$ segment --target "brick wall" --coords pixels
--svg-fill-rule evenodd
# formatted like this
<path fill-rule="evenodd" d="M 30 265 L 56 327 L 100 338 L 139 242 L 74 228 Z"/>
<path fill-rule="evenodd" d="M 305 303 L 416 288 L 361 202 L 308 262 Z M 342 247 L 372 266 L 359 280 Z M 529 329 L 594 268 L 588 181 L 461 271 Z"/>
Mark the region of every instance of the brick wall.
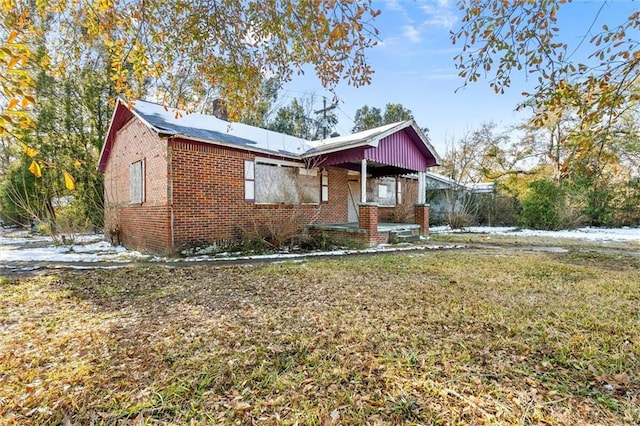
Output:
<path fill-rule="evenodd" d="M 276 230 L 285 228 L 302 230 L 306 224 L 345 222 L 347 217 L 347 204 L 348 190 L 346 186 L 347 172 L 340 169 L 328 168 L 329 202 L 316 205 L 263 205 L 245 201 L 244 186 L 244 159 L 254 160 L 254 154 L 228 148 L 190 141 L 177 139 L 170 142 L 171 170 L 173 184 L 172 195 L 174 218 L 174 236 L 175 250 L 179 251 L 190 247 L 224 243 L 238 238 L 244 234 L 252 235 L 267 228 Z"/>
<path fill-rule="evenodd" d="M 139 120 L 132 119 L 116 134 L 116 140 L 107 162 L 104 175 L 105 215 L 105 233 L 108 237 L 114 229 L 119 228 L 119 239 L 126 247 L 159 253 L 170 253 L 170 218 L 168 206 L 167 157 L 166 141 L 161 139 Z M 144 161 L 145 177 L 145 201 L 141 204 L 130 204 L 129 166 L 136 161 Z"/>

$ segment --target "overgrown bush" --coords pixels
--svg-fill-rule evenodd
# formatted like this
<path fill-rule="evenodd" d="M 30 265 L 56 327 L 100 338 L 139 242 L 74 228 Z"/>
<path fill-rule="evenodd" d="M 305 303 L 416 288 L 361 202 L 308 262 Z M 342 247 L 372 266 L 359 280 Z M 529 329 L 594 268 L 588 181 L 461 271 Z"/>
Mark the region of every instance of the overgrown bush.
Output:
<path fill-rule="evenodd" d="M 392 211 L 391 220 L 395 223 L 413 223 L 414 219 L 415 212 L 414 205 L 408 202 L 404 201 L 403 202 L 395 205 Z"/>
<path fill-rule="evenodd" d="M 464 190 L 449 189 L 445 191 L 445 195 L 449 209 L 447 216 L 447 224 L 453 229 L 461 229 L 473 224 L 477 216 L 479 206 L 478 203 L 478 194 Z"/>
<path fill-rule="evenodd" d="M 516 197 L 509 195 L 497 195 L 492 199 L 493 207 L 493 215 L 491 219 L 491 223 L 486 223 L 491 226 L 515 226 L 518 222 L 518 217 L 521 207 Z"/>
<path fill-rule="evenodd" d="M 519 223 L 521 226 L 539 229 L 556 229 L 560 228 L 559 210 L 564 202 L 564 195 L 559 187 L 551 181 L 543 180 L 540 180 L 529 183 L 527 191 L 521 200 L 522 210 L 519 216 Z"/>
<path fill-rule="evenodd" d="M 447 222 L 449 226 L 453 229 L 462 229 L 471 225 L 472 225 L 473 217 L 470 213 L 463 211 L 450 211 L 447 216 Z"/>
<path fill-rule="evenodd" d="M 65 239 L 72 234 L 93 231 L 102 228 L 103 216 L 102 187 L 101 177 L 94 174 L 85 177 L 79 170 L 75 190 L 71 191 L 61 187 L 60 181 L 49 176 L 37 178 L 28 170 L 31 159 L 22 158 L 14 163 L 0 183 L 0 203 L 3 221 L 27 226 L 34 221 L 45 226 L 41 231 L 55 238 L 60 234 L 68 234 Z M 55 171 L 49 171 L 52 175 Z"/>
<path fill-rule="evenodd" d="M 241 228 L 241 239 L 249 241 L 258 241 L 264 245 L 265 249 L 279 249 L 287 247 L 291 248 L 298 245 L 309 238 L 304 228 L 305 218 L 301 209 L 297 205 L 284 207 L 278 206 L 261 210 L 256 209 L 255 214 L 252 219 L 252 223 L 248 226 Z"/>
<path fill-rule="evenodd" d="M 575 227 L 583 223 L 583 219 L 575 203 L 571 202 L 564 188 L 554 182 L 547 180 L 538 180 L 532 182 L 528 185 L 527 190 L 520 200 L 522 209 L 518 217 L 518 222 L 520 226 L 537 229 L 552 230 L 571 228 Z"/>
<path fill-rule="evenodd" d="M 613 220 L 616 208 L 613 202 L 617 184 L 601 179 L 595 179 L 591 176 L 577 176 L 567 183 L 571 198 L 575 200 L 575 204 L 580 206 L 580 210 L 587 224 L 593 226 L 614 226 Z"/>
<path fill-rule="evenodd" d="M 44 197 L 33 174 L 28 171 L 29 164 L 24 159 L 14 162 L 0 184 L 0 209 L 4 221 L 10 223 L 28 226 L 32 220 L 37 218 L 43 220 L 45 219 L 43 209 L 43 201 Z"/>
<path fill-rule="evenodd" d="M 614 202 L 617 206 L 612 219 L 612 226 L 640 226 L 640 179 L 634 179 L 636 180 L 629 181 L 620 186 L 616 192 L 614 198 Z"/>
<path fill-rule="evenodd" d="M 482 194 L 476 194 L 476 201 L 477 205 L 476 212 L 472 220 L 472 225 L 485 226 L 515 226 L 517 223 L 517 215 L 519 211 L 519 203 L 515 197 L 508 195 L 500 195 L 493 193 L 484 193 Z"/>
<path fill-rule="evenodd" d="M 61 208 L 57 211 L 55 225 L 55 232 L 50 233 L 53 237 L 55 242 L 61 244 L 69 244 L 73 243 L 78 235 L 92 232 L 94 228 L 90 219 L 86 216 L 83 203 L 76 198 L 69 204 Z"/>

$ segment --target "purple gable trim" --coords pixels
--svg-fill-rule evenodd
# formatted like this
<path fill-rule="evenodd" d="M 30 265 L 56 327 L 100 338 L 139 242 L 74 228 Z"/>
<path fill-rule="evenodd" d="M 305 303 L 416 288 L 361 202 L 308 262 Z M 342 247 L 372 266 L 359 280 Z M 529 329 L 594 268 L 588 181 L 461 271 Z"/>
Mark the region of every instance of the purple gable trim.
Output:
<path fill-rule="evenodd" d="M 411 128 L 406 128 L 381 139 L 377 147 L 367 146 L 362 146 L 342 151 L 335 152 L 325 155 L 321 166 L 328 166 L 352 163 L 359 163 L 363 158 L 382 165 L 403 169 L 399 172 L 406 173 L 409 171 L 417 172 L 424 171 L 429 167 L 435 165 L 437 161 L 434 156 L 425 145 L 419 137 Z"/>
<path fill-rule="evenodd" d="M 402 131 L 389 135 L 381 140 L 377 148 L 369 147 L 365 152 L 366 159 L 387 165 L 415 171 L 424 171 L 430 166 L 434 165 L 437 162 L 433 156 L 418 137 L 414 139 L 410 137 L 407 131 Z"/>
<path fill-rule="evenodd" d="M 327 154 L 324 158 L 324 160 L 321 164 L 321 166 L 329 166 L 342 164 L 354 162 L 358 162 L 364 158 L 365 152 L 366 147 L 362 146 L 342 151 L 338 151 L 333 153 Z"/>

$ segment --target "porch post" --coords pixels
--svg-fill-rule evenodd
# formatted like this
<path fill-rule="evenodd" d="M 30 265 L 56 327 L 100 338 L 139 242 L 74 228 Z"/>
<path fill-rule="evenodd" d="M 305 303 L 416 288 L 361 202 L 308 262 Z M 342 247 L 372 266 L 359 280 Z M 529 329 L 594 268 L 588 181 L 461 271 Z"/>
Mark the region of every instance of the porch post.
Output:
<path fill-rule="evenodd" d="M 425 236 L 429 234 L 429 204 L 416 204 L 414 207 L 414 215 L 416 224 L 420 225 L 420 234 Z"/>
<path fill-rule="evenodd" d="M 424 204 L 426 200 L 425 199 L 425 187 L 426 179 L 425 172 L 418 172 L 418 189 L 417 204 Z"/>
<path fill-rule="evenodd" d="M 359 228 L 365 231 L 368 245 L 371 246 L 377 245 L 380 241 L 380 236 L 378 232 L 378 204 L 374 203 L 362 203 L 358 205 L 359 211 Z"/>
<path fill-rule="evenodd" d="M 367 201 L 366 197 L 367 195 L 367 160 L 362 158 L 361 163 L 361 203 L 366 203 Z"/>

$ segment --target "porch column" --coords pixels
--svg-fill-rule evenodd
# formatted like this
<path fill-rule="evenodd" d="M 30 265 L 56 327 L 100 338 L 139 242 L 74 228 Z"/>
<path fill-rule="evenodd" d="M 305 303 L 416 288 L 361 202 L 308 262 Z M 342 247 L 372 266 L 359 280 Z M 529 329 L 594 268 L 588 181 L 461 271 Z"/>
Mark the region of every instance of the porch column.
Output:
<path fill-rule="evenodd" d="M 362 158 L 361 163 L 361 198 L 360 202 L 362 203 L 366 203 L 367 201 L 366 197 L 367 193 L 367 160 Z"/>
<path fill-rule="evenodd" d="M 377 245 L 379 241 L 378 240 L 378 204 L 374 203 L 363 203 L 358 206 L 359 210 L 359 228 L 366 232 L 367 239 L 370 246 Z"/>
<path fill-rule="evenodd" d="M 414 207 L 414 215 L 416 224 L 420 225 L 420 231 L 421 235 L 428 235 L 429 231 L 429 204 L 416 204 Z"/>
<path fill-rule="evenodd" d="M 418 172 L 418 189 L 417 204 L 422 205 L 420 204 L 425 204 L 426 200 L 425 194 L 426 186 L 426 177 L 425 172 Z"/>

